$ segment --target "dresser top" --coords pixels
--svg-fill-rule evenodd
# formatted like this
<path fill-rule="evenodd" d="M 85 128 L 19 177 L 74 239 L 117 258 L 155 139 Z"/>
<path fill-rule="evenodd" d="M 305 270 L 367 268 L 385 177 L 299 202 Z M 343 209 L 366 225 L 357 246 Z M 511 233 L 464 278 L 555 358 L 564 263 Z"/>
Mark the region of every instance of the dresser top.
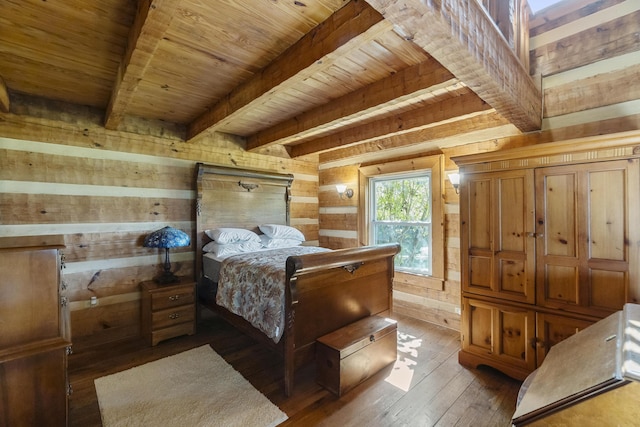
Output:
<path fill-rule="evenodd" d="M 13 250 L 20 249 L 34 249 L 57 248 L 64 248 L 65 246 L 64 235 L 47 235 L 45 236 L 30 236 L 8 237 L 0 237 L 0 250 L 4 250 L 9 249 Z"/>

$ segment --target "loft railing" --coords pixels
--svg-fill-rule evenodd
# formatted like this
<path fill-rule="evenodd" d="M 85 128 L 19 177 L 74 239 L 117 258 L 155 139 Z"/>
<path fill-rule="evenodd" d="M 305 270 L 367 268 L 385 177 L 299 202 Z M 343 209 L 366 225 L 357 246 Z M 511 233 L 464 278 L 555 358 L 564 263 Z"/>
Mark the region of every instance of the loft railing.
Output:
<path fill-rule="evenodd" d="M 494 23 L 527 71 L 529 71 L 529 17 L 530 11 L 527 0 L 477 0 L 483 7 L 487 14 Z"/>

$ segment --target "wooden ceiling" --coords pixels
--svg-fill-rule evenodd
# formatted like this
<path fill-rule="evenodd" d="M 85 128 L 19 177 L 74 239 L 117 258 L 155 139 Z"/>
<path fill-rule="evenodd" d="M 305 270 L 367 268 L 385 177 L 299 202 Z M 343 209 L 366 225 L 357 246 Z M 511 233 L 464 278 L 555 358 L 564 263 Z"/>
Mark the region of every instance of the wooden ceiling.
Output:
<path fill-rule="evenodd" d="M 4 79 L 5 91 L 104 109 L 105 128 L 116 129 L 127 116 L 166 121 L 184 126 L 185 140 L 193 141 L 217 131 L 246 137 L 247 151 L 266 152 L 274 146 L 284 147 L 291 158 L 318 153 L 379 150 L 381 146 L 433 148 L 461 143 L 460 132 L 492 131 L 496 137 L 539 129 L 541 101 L 538 89 L 480 4 L 472 0 L 366 0 L 84 0 L 1 0 L 0 5 L 0 90 Z"/>

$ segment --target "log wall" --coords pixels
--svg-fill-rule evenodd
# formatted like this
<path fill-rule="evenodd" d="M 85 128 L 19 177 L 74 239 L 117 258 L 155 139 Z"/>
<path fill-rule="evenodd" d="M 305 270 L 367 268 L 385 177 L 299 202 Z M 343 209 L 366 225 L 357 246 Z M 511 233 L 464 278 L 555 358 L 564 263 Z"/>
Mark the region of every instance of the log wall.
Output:
<path fill-rule="evenodd" d="M 141 246 L 143 237 L 149 232 L 168 224 L 192 233 L 193 229 L 193 175 L 196 162 L 294 173 L 292 224 L 300 228 L 309 240 L 331 248 L 358 246 L 358 165 L 364 161 L 360 152 L 358 162 L 338 161 L 318 162 L 316 157 L 298 160 L 247 153 L 240 141 L 226 135 L 204 136 L 186 144 L 183 129 L 133 120 L 120 131 L 108 131 L 102 126 L 103 112 L 53 103 L 45 103 L 18 97 L 12 98 L 11 113 L 0 112 L 0 236 L 65 234 L 67 265 L 64 277 L 70 289 L 73 339 L 78 344 L 101 343 L 139 334 L 139 282 L 153 277 L 160 267 L 161 254 Z M 449 158 L 460 155 L 605 134 L 626 133 L 640 129 L 640 3 L 636 0 L 569 1 L 531 20 L 530 65 L 534 80 L 544 89 L 543 130 L 507 138 L 485 139 L 427 154 L 445 153 L 447 171 L 458 169 Z M 460 283 L 459 220 L 458 198 L 449 182 L 445 180 L 445 288 L 432 289 L 418 282 L 397 284 L 393 297 L 396 311 L 456 329 L 459 325 Z M 193 274 L 193 247 L 172 251 L 172 266 L 181 274 Z M 350 199 L 338 197 L 334 184 L 345 183 L 357 193 Z M 98 307 L 89 308 L 89 297 L 98 296 Z"/>
<path fill-rule="evenodd" d="M 639 135 L 640 123 L 640 24 L 640 2 L 632 0 L 604 0 L 596 1 L 570 0 L 530 19 L 530 70 L 534 80 L 543 90 L 543 127 L 540 131 L 510 137 L 476 141 L 462 146 L 440 150 L 429 154 L 445 153 L 447 172 L 458 168 L 449 158 L 459 155 L 498 150 L 606 134 Z M 445 211 L 445 284 L 442 290 L 431 289 L 419 283 L 394 283 L 394 311 L 453 328 L 459 328 L 460 280 L 459 198 L 446 180 Z M 357 212 L 361 207 L 357 205 L 357 194 L 348 202 L 337 197 L 333 183 L 345 182 L 357 192 L 357 168 L 368 159 L 354 149 L 357 163 L 349 165 L 344 157 L 336 161 L 325 161 L 321 158 L 319 178 L 320 182 L 320 244 L 332 247 L 344 247 L 357 245 Z M 380 159 L 379 153 L 371 152 L 371 159 Z"/>
<path fill-rule="evenodd" d="M 15 96 L 11 113 L 0 116 L 0 236 L 61 234 L 65 236 L 66 267 L 63 273 L 70 299 L 72 336 L 75 346 L 88 346 L 138 335 L 140 330 L 140 295 L 137 284 L 156 276 L 164 259 L 160 250 L 142 247 L 144 236 L 168 224 L 194 235 L 195 163 L 200 162 L 294 174 L 291 209 L 291 223 L 300 229 L 311 242 L 318 241 L 317 163 L 315 159 L 300 161 L 247 153 L 241 142 L 224 135 L 202 138 L 197 144 L 181 142 L 175 129 L 164 129 L 148 123 L 136 124 L 148 127 L 146 135 L 107 130 L 100 124 L 102 119 L 98 112 L 59 104 L 47 105 Z M 171 250 L 172 269 L 179 275 L 194 276 L 194 245 L 190 247 Z M 97 296 L 98 306 L 90 307 L 91 296 Z"/>

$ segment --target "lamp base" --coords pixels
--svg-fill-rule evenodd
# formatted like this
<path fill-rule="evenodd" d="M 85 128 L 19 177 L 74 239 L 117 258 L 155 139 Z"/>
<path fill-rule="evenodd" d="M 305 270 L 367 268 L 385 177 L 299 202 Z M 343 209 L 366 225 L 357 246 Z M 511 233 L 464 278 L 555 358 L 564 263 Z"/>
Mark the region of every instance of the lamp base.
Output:
<path fill-rule="evenodd" d="M 180 282 L 180 279 L 171 272 L 167 272 L 165 271 L 160 275 L 154 278 L 155 283 L 162 285 L 164 285 L 176 283 Z"/>

